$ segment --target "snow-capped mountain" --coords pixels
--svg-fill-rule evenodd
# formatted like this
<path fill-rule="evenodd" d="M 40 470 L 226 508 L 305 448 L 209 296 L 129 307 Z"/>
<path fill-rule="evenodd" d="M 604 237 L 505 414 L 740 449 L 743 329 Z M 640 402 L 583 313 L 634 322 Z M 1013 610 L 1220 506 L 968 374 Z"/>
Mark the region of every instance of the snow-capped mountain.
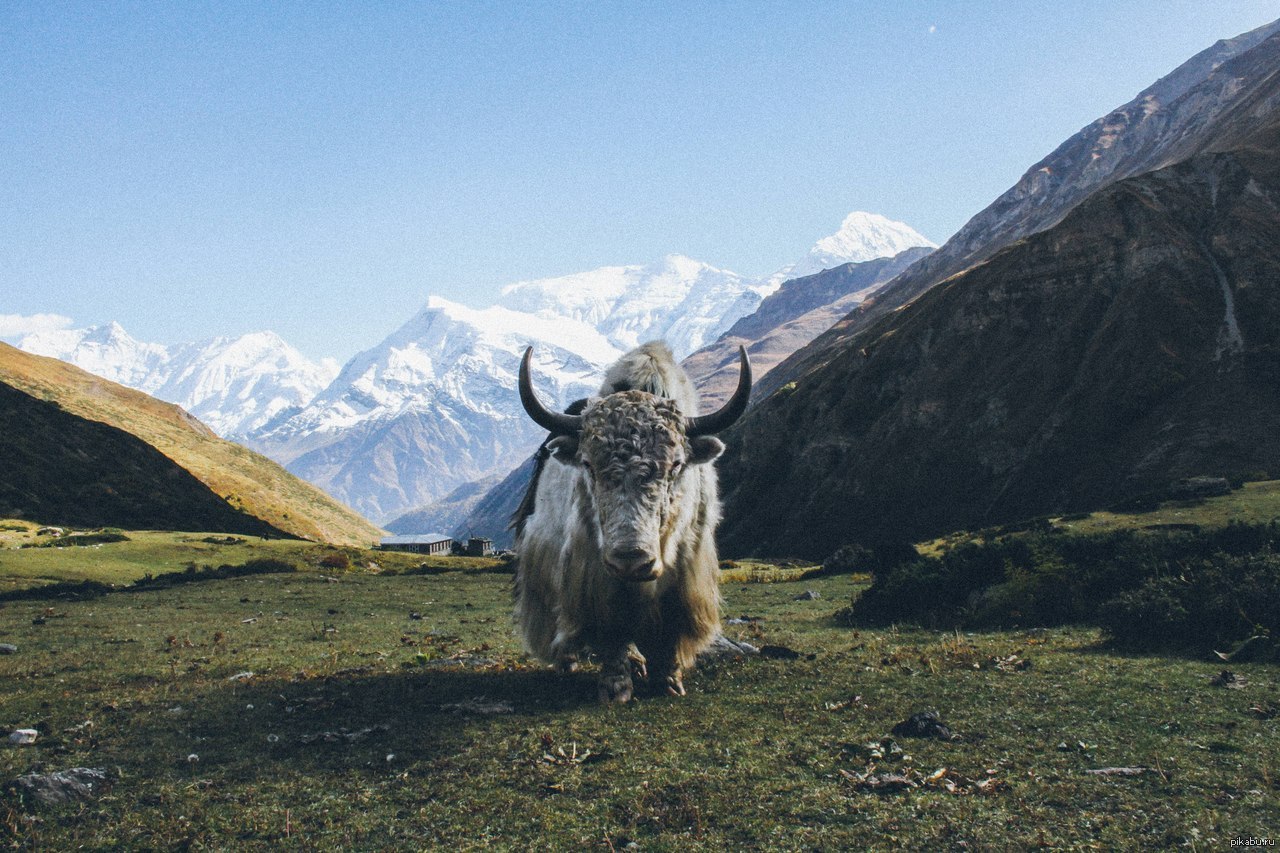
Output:
<path fill-rule="evenodd" d="M 908 227 L 871 214 L 853 214 L 838 233 L 819 243 L 804 260 L 764 279 L 751 279 L 675 254 L 649 265 L 612 266 L 567 276 L 518 282 L 504 288 L 495 306 L 473 309 L 433 296 L 419 313 L 377 346 L 352 358 L 334 382 L 302 410 L 251 437 L 249 443 L 379 523 L 441 498 L 462 483 L 509 470 L 539 442 L 544 433 L 525 416 L 514 392 L 519 357 L 526 346 L 535 346 L 534 383 L 548 404 L 560 406 L 595 392 L 604 368 L 625 351 L 649 339 L 666 339 L 679 359 L 712 341 L 778 289 L 790 270 L 825 262 L 837 265 L 883 252 L 893 256 L 905 247 L 934 245 Z"/>
<path fill-rule="evenodd" d="M 564 318 L 594 326 L 618 351 L 627 351 L 642 342 L 660 338 L 666 340 L 680 359 L 719 335 L 739 317 L 749 313 L 778 286 L 770 281 L 752 281 L 730 271 L 721 270 L 681 255 L 669 255 L 653 265 L 641 266 L 606 267 L 574 275 L 515 283 L 503 289 L 499 304 L 510 309 L 548 318 Z"/>
<path fill-rule="evenodd" d="M 180 405 L 223 437 L 242 437 L 260 429 L 289 410 L 302 407 L 333 380 L 338 366 L 331 359 L 319 364 L 308 359 L 273 332 L 250 333 L 237 338 L 215 338 L 207 341 L 169 345 L 141 342 L 129 335 L 118 323 L 82 329 L 50 330 L 29 334 L 20 339 L 17 346 L 32 353 L 59 358 L 92 373 Z"/>
<path fill-rule="evenodd" d="M 785 279 L 795 279 L 848 263 L 861 263 L 879 258 L 890 258 L 910 249 L 920 247 L 937 248 L 937 245 L 907 225 L 873 213 L 854 211 L 845 218 L 839 231 L 818 241 L 805 258 L 785 270 Z"/>
<path fill-rule="evenodd" d="M 374 520 L 382 521 L 439 498 L 460 484 L 490 474 L 506 460 L 517 460 L 541 439 L 540 429 L 526 417 L 515 394 L 519 360 L 526 346 L 535 347 L 535 385 L 549 404 L 562 405 L 596 391 L 599 370 L 621 352 L 589 324 L 569 318 L 519 312 L 500 306 L 476 310 L 433 296 L 419 313 L 379 345 L 354 357 L 331 385 L 299 413 L 249 443 Z"/>

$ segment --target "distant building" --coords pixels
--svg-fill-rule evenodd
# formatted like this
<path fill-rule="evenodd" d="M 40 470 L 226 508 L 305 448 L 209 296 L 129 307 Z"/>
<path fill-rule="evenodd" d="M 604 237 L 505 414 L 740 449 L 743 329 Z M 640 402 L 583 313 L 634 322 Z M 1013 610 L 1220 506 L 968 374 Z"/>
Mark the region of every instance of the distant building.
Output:
<path fill-rule="evenodd" d="M 441 534 L 430 534 L 414 534 L 385 537 L 380 540 L 379 546 L 380 550 L 397 551 L 431 555 L 450 555 L 454 542 L 451 537 Z"/>
<path fill-rule="evenodd" d="M 491 556 L 494 552 L 494 545 L 493 540 L 487 538 L 477 537 L 471 537 L 468 541 L 466 548 L 466 556 L 479 557 Z"/>

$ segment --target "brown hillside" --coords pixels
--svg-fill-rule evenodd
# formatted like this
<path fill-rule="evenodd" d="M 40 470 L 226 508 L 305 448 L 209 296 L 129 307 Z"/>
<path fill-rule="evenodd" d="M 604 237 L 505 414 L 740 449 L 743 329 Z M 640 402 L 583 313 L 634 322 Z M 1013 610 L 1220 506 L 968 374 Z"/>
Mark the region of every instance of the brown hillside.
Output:
<path fill-rule="evenodd" d="M 259 519 L 235 509 L 179 465 L 136 436 L 106 424 L 73 415 L 51 401 L 38 399 L 0 382 L 0 517 L 17 517 L 52 524 L 81 527 L 116 527 L 132 529 L 214 531 L 280 537 L 282 532 Z"/>
<path fill-rule="evenodd" d="M 239 445 L 221 439 L 183 409 L 93 375 L 59 360 L 35 356 L 0 342 L 0 381 L 39 399 L 51 401 L 73 415 L 107 424 L 133 435 L 160 451 L 237 509 L 243 510 L 275 527 L 301 537 L 344 544 L 368 544 L 378 539 L 380 529 L 270 460 Z"/>

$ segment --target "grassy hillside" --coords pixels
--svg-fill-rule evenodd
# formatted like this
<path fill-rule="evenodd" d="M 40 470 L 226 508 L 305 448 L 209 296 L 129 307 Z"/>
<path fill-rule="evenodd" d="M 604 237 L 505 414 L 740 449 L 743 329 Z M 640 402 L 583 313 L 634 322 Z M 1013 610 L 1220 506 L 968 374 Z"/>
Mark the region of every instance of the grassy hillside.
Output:
<path fill-rule="evenodd" d="M 687 679 L 688 697 L 643 699 L 624 707 L 598 706 L 591 672 L 561 679 L 522 656 L 510 627 L 509 578 L 490 575 L 386 576 L 307 572 L 238 578 L 73 602 L 43 601 L 0 603 L 0 640 L 19 649 L 0 658 L 0 726 L 37 728 L 35 745 L 0 750 L 0 784 L 39 768 L 104 767 L 115 777 L 106 797 L 59 810 L 39 810 L 0 792 L 0 844 L 32 849 L 623 849 L 633 842 L 645 850 L 831 849 L 1128 849 L 1135 845 L 1224 850 L 1235 836 L 1274 837 L 1280 813 L 1280 683 L 1275 666 L 1233 664 L 1235 690 L 1213 683 L 1222 662 L 1113 654 L 1096 631 L 1069 629 L 965 635 L 891 629 L 850 631 L 832 618 L 857 587 L 844 577 L 725 586 L 726 613 L 756 620 L 726 628 L 735 637 L 794 650 L 799 657 L 727 661 L 701 668 Z M 923 709 L 934 709 L 959 737 L 952 741 L 892 735 L 894 725 Z M 896 791 L 872 787 L 886 772 L 919 787 Z M 1130 776 L 1090 772 L 1134 767 Z M 820 598 L 795 601 L 808 588 Z"/>
<path fill-rule="evenodd" d="M 281 531 L 255 517 L 235 509 L 179 465 L 136 436 L 106 424 L 72 415 L 51 402 L 38 399 L 0 382 L 0 515 L 18 515 L 56 525 L 146 527 L 169 529 L 195 528 L 254 535 L 283 535 Z"/>
<path fill-rule="evenodd" d="M 0 380 L 36 398 L 54 402 L 69 413 L 121 429 L 148 443 L 185 469 L 230 504 L 282 530 L 303 537 L 344 544 L 371 544 L 381 535 L 377 527 L 270 460 L 239 445 L 217 438 L 209 429 L 179 407 L 100 378 L 58 360 L 32 355 L 0 342 Z"/>
<path fill-rule="evenodd" d="M 1136 512 L 1099 511 L 1031 520 L 1001 528 L 990 528 L 974 532 L 960 531 L 917 544 L 916 548 L 923 556 L 937 556 L 962 544 L 979 543 L 1004 534 L 1036 529 L 1075 534 L 1096 534 L 1127 530 L 1156 532 L 1193 526 L 1207 530 L 1224 527 L 1230 524 L 1263 524 L 1280 519 L 1280 479 L 1245 483 L 1228 494 L 1190 501 L 1166 501 L 1151 510 Z"/>

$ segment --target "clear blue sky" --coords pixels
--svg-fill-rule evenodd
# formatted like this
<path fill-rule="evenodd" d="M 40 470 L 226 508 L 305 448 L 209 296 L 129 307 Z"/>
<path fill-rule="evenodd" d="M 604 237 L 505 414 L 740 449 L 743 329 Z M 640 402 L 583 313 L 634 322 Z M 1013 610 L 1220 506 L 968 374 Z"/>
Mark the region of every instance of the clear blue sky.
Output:
<path fill-rule="evenodd" d="M 763 274 L 796 259 L 854 208 L 884 213 L 941 242 L 1061 141 L 1212 43 L 1280 17 L 1280 0 L 1016 2 L 360 3 L 48 3 L 0 2 L 0 314 L 57 313 L 85 326 L 118 319 L 137 338 L 168 342 L 272 328 L 312 356 L 346 357 L 375 343 L 409 317 L 430 293 L 485 306 L 503 283 L 682 254 L 746 274 Z"/>

